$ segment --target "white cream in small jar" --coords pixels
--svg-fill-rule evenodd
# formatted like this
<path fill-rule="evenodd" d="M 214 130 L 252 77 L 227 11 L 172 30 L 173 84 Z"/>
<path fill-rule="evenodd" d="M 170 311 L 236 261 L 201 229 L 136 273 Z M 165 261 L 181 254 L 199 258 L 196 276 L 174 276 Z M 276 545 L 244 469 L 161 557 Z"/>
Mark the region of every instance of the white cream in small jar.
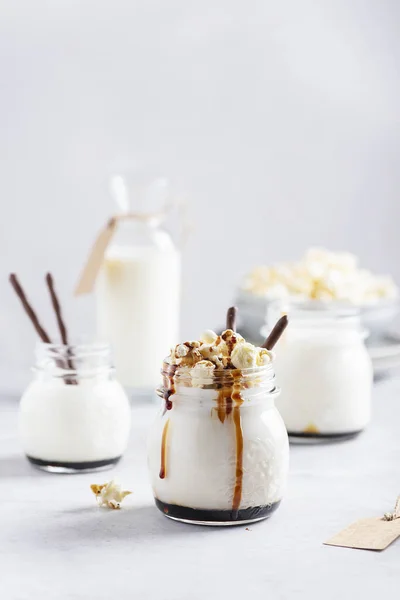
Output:
<path fill-rule="evenodd" d="M 293 304 L 286 307 L 290 321 L 290 325 L 282 337 L 275 365 L 277 380 L 282 390 L 277 407 L 283 418 L 290 437 L 308 440 L 349 438 L 361 432 L 369 423 L 371 416 L 371 399 L 373 376 L 371 361 L 365 345 L 366 332 L 362 329 L 359 313 L 355 310 L 311 306 L 307 304 Z M 272 311 L 271 322 L 276 314 L 276 306 Z"/>
<path fill-rule="evenodd" d="M 163 386 L 158 392 L 163 398 L 163 407 L 149 435 L 148 454 L 149 469 L 156 505 L 167 517 L 186 522 L 213 525 L 231 525 L 247 523 L 267 518 L 279 505 L 284 493 L 288 469 L 288 438 L 282 419 L 273 404 L 280 390 L 276 387 L 271 353 L 247 343 L 238 335 L 228 329 L 220 336 L 208 331 L 199 342 L 187 342 L 176 347 L 163 365 Z"/>
<path fill-rule="evenodd" d="M 108 344 L 93 344 L 74 346 L 38 343 L 34 378 L 22 396 L 19 413 L 19 431 L 23 449 L 29 461 L 36 466 L 52 472 L 78 472 L 102 469 L 112 466 L 118 462 L 126 448 L 130 432 L 131 412 L 129 401 L 122 386 L 115 378 L 110 356 L 110 350 Z"/>

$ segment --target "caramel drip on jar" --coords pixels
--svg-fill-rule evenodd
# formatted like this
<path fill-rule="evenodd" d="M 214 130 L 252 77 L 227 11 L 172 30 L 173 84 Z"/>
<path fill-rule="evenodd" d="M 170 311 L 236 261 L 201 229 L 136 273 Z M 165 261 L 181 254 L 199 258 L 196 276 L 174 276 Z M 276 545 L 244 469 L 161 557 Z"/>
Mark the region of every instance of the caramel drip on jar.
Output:
<path fill-rule="evenodd" d="M 163 381 L 164 385 L 163 398 L 165 401 L 165 406 L 166 410 L 172 410 L 172 405 L 171 396 L 176 393 L 174 376 L 177 369 L 177 365 L 169 365 L 167 373 L 164 374 Z"/>
<path fill-rule="evenodd" d="M 159 478 L 163 480 L 166 476 L 166 448 L 169 426 L 170 421 L 171 420 L 167 419 L 164 426 L 162 435 L 161 446 L 161 464 L 159 474 Z"/>
<path fill-rule="evenodd" d="M 240 407 L 243 402 L 240 392 L 240 383 L 241 373 L 239 369 L 232 372 L 234 382 L 232 388 L 232 399 L 235 403 L 233 410 L 233 420 L 235 429 L 236 443 L 236 457 L 235 480 L 235 485 L 232 504 L 232 510 L 236 516 L 237 515 L 242 497 L 243 477 L 243 433 L 242 429 Z"/>
<path fill-rule="evenodd" d="M 320 432 L 319 430 L 314 423 L 309 423 L 307 427 L 303 430 L 303 433 L 314 434 L 320 434 Z"/>
<path fill-rule="evenodd" d="M 224 423 L 225 419 L 232 411 L 232 392 L 233 386 L 223 386 L 219 391 L 217 401 L 217 414 L 219 419 L 221 423 Z"/>
<path fill-rule="evenodd" d="M 217 401 L 217 414 L 221 423 L 225 422 L 226 417 L 232 414 L 235 434 L 236 454 L 235 477 L 235 482 L 232 505 L 232 511 L 237 514 L 241 502 L 243 481 L 243 435 L 241 423 L 241 418 L 240 407 L 243 402 L 240 391 L 241 387 L 240 381 L 241 379 L 241 371 L 237 369 L 230 371 L 233 379 L 233 383 L 223 385 L 219 391 Z"/>

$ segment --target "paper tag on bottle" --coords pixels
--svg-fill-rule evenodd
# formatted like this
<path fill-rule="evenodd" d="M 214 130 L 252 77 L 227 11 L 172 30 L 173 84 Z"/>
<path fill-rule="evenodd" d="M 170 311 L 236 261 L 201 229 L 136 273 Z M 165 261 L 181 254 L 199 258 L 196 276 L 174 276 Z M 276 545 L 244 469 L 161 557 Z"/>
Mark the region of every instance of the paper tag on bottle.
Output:
<path fill-rule="evenodd" d="M 75 296 L 89 293 L 93 290 L 98 273 L 103 263 L 105 252 L 115 232 L 118 219 L 114 217 L 110 219 L 105 227 L 101 231 L 96 239 L 80 277 L 74 292 Z"/>
<path fill-rule="evenodd" d="M 324 543 L 326 545 L 339 546 L 357 549 L 382 550 L 389 546 L 396 538 L 400 536 L 400 517 L 393 520 L 386 520 L 381 517 L 373 517 L 359 520 L 340 532 Z"/>
<path fill-rule="evenodd" d="M 165 218 L 165 211 L 154 213 L 135 213 L 131 212 L 113 216 L 99 234 L 95 241 L 74 291 L 74 296 L 90 293 L 93 291 L 97 276 L 104 260 L 104 256 L 107 248 L 115 232 L 119 222 L 129 220 L 143 221 L 145 222 L 153 219 L 160 220 Z"/>

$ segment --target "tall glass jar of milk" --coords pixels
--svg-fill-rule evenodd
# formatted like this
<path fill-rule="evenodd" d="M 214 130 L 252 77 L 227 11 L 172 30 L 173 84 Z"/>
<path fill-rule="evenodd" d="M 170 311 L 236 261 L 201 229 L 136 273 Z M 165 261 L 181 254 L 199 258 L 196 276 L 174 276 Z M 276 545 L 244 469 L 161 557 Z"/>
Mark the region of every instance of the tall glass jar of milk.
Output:
<path fill-rule="evenodd" d="M 136 186 L 132 192 L 133 207 L 140 209 L 132 212 L 126 200 L 128 189 L 122 178 L 114 178 L 114 190 L 122 214 L 112 240 L 105 253 L 103 264 L 97 280 L 96 289 L 97 318 L 98 334 L 111 343 L 114 353 L 118 379 L 124 386 L 138 394 L 146 396 L 156 387 L 159 379 L 159 366 L 163 358 L 179 338 L 180 282 L 180 253 L 168 232 L 162 228 L 165 218 L 165 189 L 164 180 L 157 180 Z M 161 206 L 159 210 L 154 210 L 154 198 L 158 194 Z"/>
<path fill-rule="evenodd" d="M 290 323 L 281 340 L 275 363 L 277 381 L 283 391 L 276 405 L 283 418 L 291 440 L 309 441 L 344 439 L 355 436 L 363 430 L 370 421 L 372 382 L 373 378 L 371 361 L 365 343 L 367 333 L 361 324 L 360 311 L 356 309 L 314 302 L 294 303 L 279 306 L 279 311 L 287 312 Z M 278 305 L 270 307 L 270 321 L 274 322 Z"/>

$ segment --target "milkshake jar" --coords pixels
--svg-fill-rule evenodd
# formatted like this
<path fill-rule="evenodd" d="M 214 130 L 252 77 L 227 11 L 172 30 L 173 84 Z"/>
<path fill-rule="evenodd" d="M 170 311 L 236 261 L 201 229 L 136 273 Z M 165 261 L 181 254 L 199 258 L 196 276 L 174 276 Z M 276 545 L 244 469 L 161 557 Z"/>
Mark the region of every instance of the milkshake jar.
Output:
<path fill-rule="evenodd" d="M 355 436 L 363 430 L 370 421 L 373 374 L 371 361 L 365 345 L 367 331 L 362 327 L 360 313 L 357 309 L 327 306 L 321 303 L 293 303 L 286 305 L 275 305 L 270 310 L 270 322 L 274 321 L 278 310 L 287 312 L 290 321 L 290 325 L 281 339 L 279 351 L 275 364 L 277 380 L 283 390 L 277 404 L 291 438 L 300 441 L 314 441 L 332 439 L 343 439 Z"/>
<path fill-rule="evenodd" d="M 96 290 L 97 326 L 99 338 L 110 341 L 114 353 L 118 380 L 126 387 L 140 395 L 149 395 L 157 385 L 159 378 L 159 367 L 166 352 L 178 339 L 180 299 L 180 254 L 168 232 L 161 227 L 167 215 L 165 210 L 146 212 L 142 209 L 132 213 L 126 205 L 125 211 L 118 215 L 118 225 L 111 241 L 106 249 L 103 262 L 97 279 Z M 131 192 L 135 199 L 140 198 L 143 206 L 147 206 L 146 200 L 156 189 L 160 194 L 165 192 L 163 185 L 145 185 Z"/>
<path fill-rule="evenodd" d="M 162 399 L 162 408 L 149 436 L 148 453 L 149 471 L 156 505 L 165 516 L 184 522 L 211 525 L 232 525 L 249 523 L 267 518 L 279 505 L 284 492 L 288 468 L 288 437 L 281 417 L 275 407 L 275 400 L 278 395 L 272 363 L 265 366 L 240 370 L 218 370 L 208 379 L 196 380 L 185 370 L 165 362 L 163 368 L 163 385 L 157 392 Z"/>
<path fill-rule="evenodd" d="M 33 379 L 22 396 L 19 413 L 19 431 L 23 449 L 29 461 L 36 466 L 48 471 L 58 473 L 73 473 L 105 469 L 111 467 L 119 461 L 127 445 L 130 431 L 131 413 L 129 401 L 120 383 L 116 379 L 111 362 L 110 347 L 105 344 L 85 344 L 73 346 L 39 343 L 37 347 Z"/>

